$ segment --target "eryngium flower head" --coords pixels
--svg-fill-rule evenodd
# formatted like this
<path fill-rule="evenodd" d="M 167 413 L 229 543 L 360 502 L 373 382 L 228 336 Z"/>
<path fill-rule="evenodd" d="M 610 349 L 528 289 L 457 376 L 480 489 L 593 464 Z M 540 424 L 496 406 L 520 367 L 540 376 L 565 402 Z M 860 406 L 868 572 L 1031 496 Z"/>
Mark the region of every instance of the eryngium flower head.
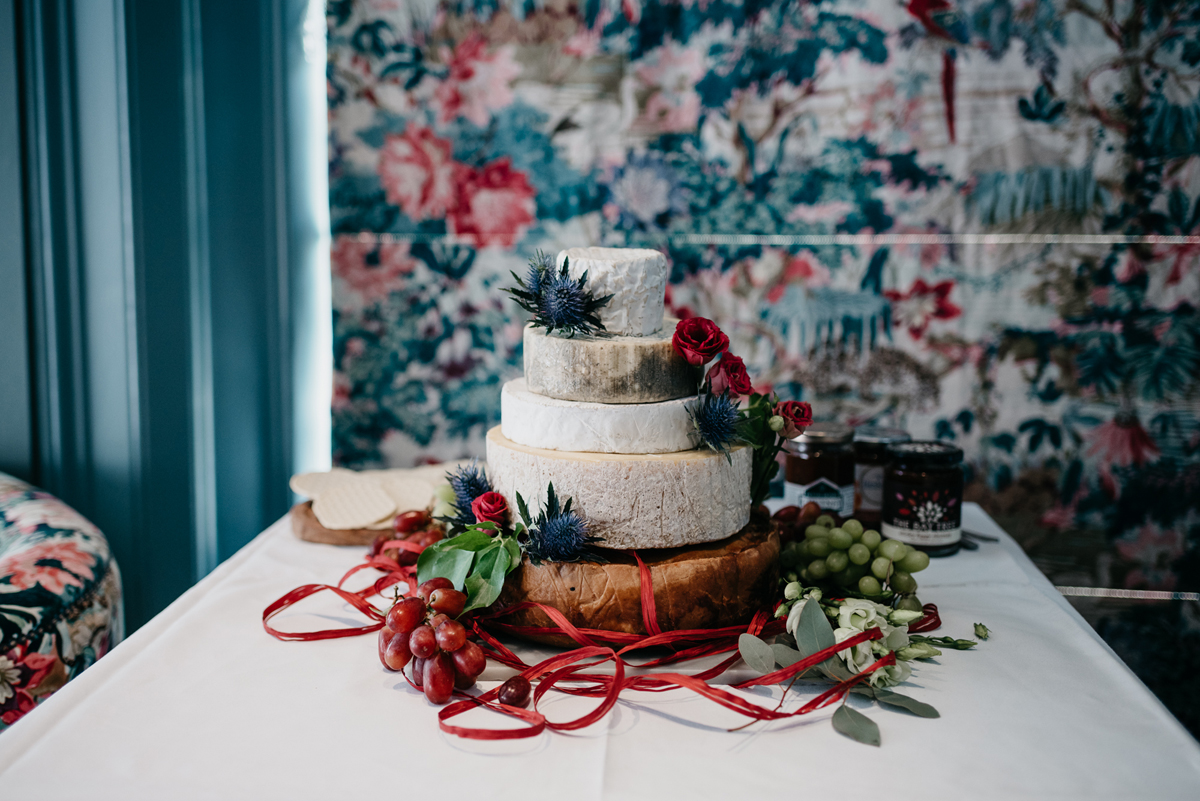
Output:
<path fill-rule="evenodd" d="M 692 421 L 703 445 L 714 451 L 727 455 L 730 448 L 741 440 L 737 430 L 741 419 L 741 414 L 736 403 L 728 392 L 719 395 L 703 394 L 691 413 Z"/>
<path fill-rule="evenodd" d="M 585 556 L 596 561 L 602 561 L 591 551 L 590 544 L 599 539 L 588 535 L 588 524 L 578 513 L 571 510 L 572 500 L 568 498 L 565 504 L 560 505 L 551 482 L 548 486 L 546 504 L 535 521 L 530 515 L 524 500 L 518 492 L 517 497 L 519 510 L 528 528 L 528 540 L 523 544 L 527 553 L 534 561 L 568 562 L 575 561 Z"/>
<path fill-rule="evenodd" d="M 602 333 L 605 329 L 596 312 L 611 300 L 612 295 L 596 298 L 586 287 L 588 276 L 586 270 L 578 280 L 571 279 L 569 273 L 569 260 L 565 260 L 559 271 L 555 273 L 546 255 L 540 252 L 530 261 L 530 269 L 525 281 L 512 272 L 518 287 L 504 290 L 513 296 L 519 306 L 532 314 L 531 322 L 536 326 L 545 328 L 549 334 L 559 329 L 569 336 Z"/>
<path fill-rule="evenodd" d="M 455 471 L 447 474 L 447 479 L 454 493 L 457 516 L 449 521 L 453 526 L 466 526 L 478 522 L 471 508 L 472 503 L 480 496 L 492 490 L 485 471 L 475 459 L 470 464 L 461 466 Z"/>

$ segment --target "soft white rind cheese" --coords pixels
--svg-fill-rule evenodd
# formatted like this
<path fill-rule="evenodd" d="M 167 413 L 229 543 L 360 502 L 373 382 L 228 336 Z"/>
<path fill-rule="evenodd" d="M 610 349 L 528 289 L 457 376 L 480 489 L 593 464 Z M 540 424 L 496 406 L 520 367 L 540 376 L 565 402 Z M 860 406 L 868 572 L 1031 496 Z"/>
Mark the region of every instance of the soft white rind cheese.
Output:
<path fill-rule="evenodd" d="M 750 511 L 751 448 L 741 447 L 732 451 L 729 458 L 706 449 L 658 455 L 628 455 L 567 452 L 533 448 L 512 442 L 496 427 L 487 433 L 488 474 L 494 489 L 505 497 L 511 509 L 517 509 L 516 492 L 520 493 L 534 515 L 544 502 L 548 483 L 552 481 L 559 498 L 573 498 L 573 506 L 589 523 L 589 533 L 603 538 L 599 545 L 610 548 L 670 548 L 719 540 L 733 535 L 748 523 Z"/>
<path fill-rule="evenodd" d="M 667 317 L 661 331 L 646 336 L 562 337 L 529 324 L 524 330 L 524 356 L 525 380 L 530 391 L 554 398 L 606 404 L 645 404 L 696 395 L 703 373 L 702 368 L 691 366 L 672 349 L 672 339 L 677 320 Z"/>
<path fill-rule="evenodd" d="M 560 269 L 565 259 L 569 259 L 568 272 L 574 278 L 579 278 L 586 271 L 588 275 L 587 287 L 597 297 L 612 295 L 612 299 L 598 313 L 607 333 L 619 335 L 646 336 L 662 329 L 665 290 L 668 274 L 667 263 L 663 254 L 654 250 L 587 247 L 566 249 L 557 255 L 556 264 Z"/>
<path fill-rule="evenodd" d="M 643 404 L 618 404 L 590 403 L 556 399 L 533 393 L 527 387 L 525 379 L 518 379 L 505 383 L 501 397 L 502 433 L 517 444 L 553 450 L 621 454 L 658 454 L 691 450 L 700 445 L 688 412 L 697 401 L 695 397 Z"/>

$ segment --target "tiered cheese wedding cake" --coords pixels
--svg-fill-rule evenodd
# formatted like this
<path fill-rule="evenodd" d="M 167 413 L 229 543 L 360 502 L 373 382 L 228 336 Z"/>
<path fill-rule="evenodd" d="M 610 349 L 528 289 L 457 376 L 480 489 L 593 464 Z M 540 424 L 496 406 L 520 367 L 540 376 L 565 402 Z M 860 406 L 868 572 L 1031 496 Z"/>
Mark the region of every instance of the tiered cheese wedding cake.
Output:
<path fill-rule="evenodd" d="M 691 416 L 703 374 L 672 349 L 676 320 L 663 317 L 668 266 L 663 254 L 650 249 L 570 248 L 558 254 L 557 267 L 566 263 L 571 278 L 587 277 L 587 288 L 597 295 L 612 295 L 598 314 L 606 332 L 600 336 L 567 336 L 528 325 L 524 332 L 524 377 L 506 383 L 501 396 L 502 422 L 487 435 L 487 464 L 492 486 L 516 510 L 518 492 L 531 509 L 541 508 L 551 482 L 558 497 L 571 499 L 601 549 L 673 549 L 649 553 L 656 594 L 668 603 L 681 601 L 682 585 L 701 597 L 685 603 L 711 607 L 715 598 L 723 607 L 697 617 L 677 608 L 664 628 L 691 628 L 730 624 L 754 605 L 752 587 L 762 582 L 778 551 L 778 542 L 762 533 L 750 538 L 743 532 L 750 519 L 751 448 L 734 446 L 726 455 L 701 447 Z M 604 561 L 526 565 L 520 576 L 510 577 L 509 600 L 536 600 L 559 607 L 578 625 L 629 631 L 641 631 L 636 564 L 617 550 L 605 550 Z"/>

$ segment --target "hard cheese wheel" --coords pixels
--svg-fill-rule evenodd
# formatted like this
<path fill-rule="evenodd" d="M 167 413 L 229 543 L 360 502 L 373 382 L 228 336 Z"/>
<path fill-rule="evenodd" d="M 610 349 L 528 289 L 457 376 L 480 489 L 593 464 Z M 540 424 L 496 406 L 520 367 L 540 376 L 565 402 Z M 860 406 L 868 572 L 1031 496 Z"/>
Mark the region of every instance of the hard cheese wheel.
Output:
<path fill-rule="evenodd" d="M 665 292 L 668 270 L 665 256 L 657 250 L 584 247 L 564 250 L 557 255 L 556 264 L 560 269 L 568 259 L 568 272 L 571 277 L 577 279 L 587 272 L 587 287 L 597 298 L 611 295 L 609 302 L 598 311 L 599 318 L 609 334 L 643 336 L 651 334 L 662 329 Z"/>
<path fill-rule="evenodd" d="M 523 378 L 505 383 L 501 397 L 502 433 L 516 443 L 533 447 L 564 451 L 627 454 L 639 453 L 646 454 L 671 453 L 695 449 L 700 443 L 689 413 L 697 401 L 691 397 L 649 404 L 606 404 L 559 400 L 530 392 Z"/>
<path fill-rule="evenodd" d="M 668 548 L 721 540 L 739 531 L 749 521 L 750 499 L 751 448 L 742 447 L 732 450 L 729 457 L 705 449 L 666 454 L 613 454 L 570 452 L 534 448 L 511 442 L 497 427 L 487 433 L 488 474 L 495 490 L 505 496 L 510 509 L 517 509 L 516 495 L 519 491 L 534 515 L 544 502 L 550 481 L 560 499 L 573 498 L 573 507 L 588 521 L 590 533 L 601 538 L 600 546 L 611 548 Z"/>
<path fill-rule="evenodd" d="M 702 376 L 702 368 L 692 366 L 674 351 L 671 344 L 677 320 L 666 317 L 662 330 L 648 336 L 568 337 L 551 334 L 531 324 L 525 327 L 523 344 L 525 379 L 531 392 L 557 399 L 609 404 L 642 404 L 695 396 Z"/>
<path fill-rule="evenodd" d="M 767 607 L 778 595 L 778 573 L 779 537 L 764 519 L 734 536 L 716 543 L 682 548 L 638 552 L 650 568 L 659 625 L 664 631 L 719 628 L 747 623 L 759 609 Z M 499 602 L 501 608 L 529 600 L 560 610 L 574 626 L 646 635 L 642 620 L 639 572 L 633 557 L 614 551 L 609 562 L 547 563 L 535 565 L 527 559 L 509 575 Z M 539 609 L 529 607 L 501 617 L 499 621 L 520 626 L 554 626 L 549 617 Z M 529 636 L 537 641 L 563 647 L 575 645 L 567 636 Z"/>

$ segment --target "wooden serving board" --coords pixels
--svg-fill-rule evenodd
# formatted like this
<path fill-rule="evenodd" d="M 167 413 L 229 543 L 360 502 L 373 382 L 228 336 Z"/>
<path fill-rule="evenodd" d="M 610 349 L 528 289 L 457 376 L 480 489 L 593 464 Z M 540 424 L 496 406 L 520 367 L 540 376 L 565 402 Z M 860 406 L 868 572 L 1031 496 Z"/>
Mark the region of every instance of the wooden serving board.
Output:
<path fill-rule="evenodd" d="M 326 528 L 319 522 L 312 510 L 312 501 L 305 501 L 292 507 L 290 514 L 293 531 L 298 538 L 305 541 L 326 544 L 352 546 L 371 546 L 378 535 L 388 533 L 389 529 L 358 529 L 336 530 Z"/>

